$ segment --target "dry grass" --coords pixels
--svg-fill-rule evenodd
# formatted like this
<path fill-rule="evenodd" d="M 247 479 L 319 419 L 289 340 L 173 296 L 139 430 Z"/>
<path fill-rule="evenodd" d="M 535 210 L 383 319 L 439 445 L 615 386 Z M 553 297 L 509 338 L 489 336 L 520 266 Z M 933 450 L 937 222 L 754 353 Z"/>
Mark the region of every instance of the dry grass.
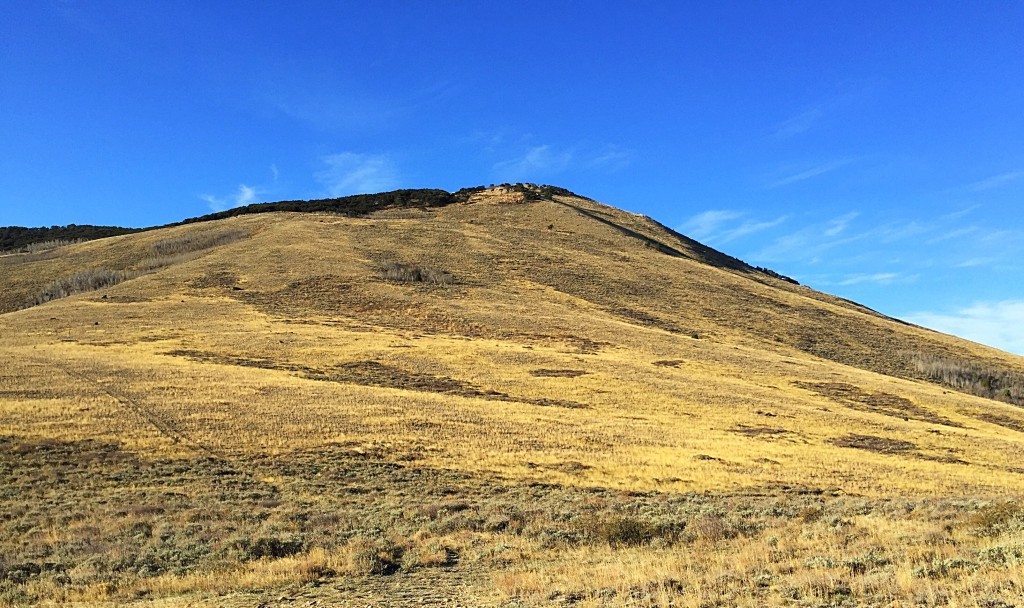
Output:
<path fill-rule="evenodd" d="M 1020 370 L 1020 360 L 864 313 L 792 287 L 752 281 L 741 274 L 666 255 L 564 206 L 490 199 L 484 192 L 472 204 L 447 206 L 425 218 L 358 219 L 292 215 L 234 218 L 221 229 L 254 236 L 98 292 L 0 316 L 0 575 L 0 604 L 285 605 L 300 598 L 341 605 L 410 605 L 452 595 L 467 605 L 884 606 L 1001 606 L 1015 604 L 1024 584 L 1024 518 L 1019 507 L 1024 415 L 1008 405 L 815 357 L 843 346 L 820 339 L 812 349 L 798 341 L 824 324 L 858 328 L 851 351 L 874 367 L 893 365 L 865 344 L 932 346 Z M 136 264 L 161 239 L 187 239 L 194 226 L 63 248 L 55 259 L 37 262 L 36 271 Z M 416 260 L 419 268 L 445 268 L 460 279 L 442 288 L 380 277 L 393 259 Z M 573 199 L 640 232 L 645 222 Z M 36 262 L 18 265 L 7 280 L 20 281 Z"/>

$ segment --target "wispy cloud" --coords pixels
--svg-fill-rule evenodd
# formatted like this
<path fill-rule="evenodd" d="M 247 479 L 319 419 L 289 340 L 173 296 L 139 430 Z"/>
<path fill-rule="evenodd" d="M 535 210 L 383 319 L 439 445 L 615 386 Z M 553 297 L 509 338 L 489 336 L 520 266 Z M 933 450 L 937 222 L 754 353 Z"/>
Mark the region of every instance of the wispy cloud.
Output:
<path fill-rule="evenodd" d="M 615 145 L 608 145 L 598 150 L 591 154 L 587 165 L 592 168 L 608 171 L 616 171 L 624 168 L 631 164 L 634 156 L 633 152 Z"/>
<path fill-rule="evenodd" d="M 532 147 L 518 157 L 494 163 L 493 170 L 498 179 L 506 181 L 532 181 L 538 176 L 556 174 L 565 170 L 574 159 L 574 152 L 570 150 L 561 150 L 546 144 Z"/>
<path fill-rule="evenodd" d="M 752 259 L 768 262 L 793 261 L 816 262 L 827 251 L 845 245 L 866 239 L 870 236 L 867 232 L 848 231 L 859 214 L 853 211 L 824 221 L 814 222 L 777 237 L 752 254 Z"/>
<path fill-rule="evenodd" d="M 736 211 L 724 210 L 707 210 L 696 215 L 687 220 L 680 228 L 680 231 L 692 238 L 700 240 L 705 239 L 720 231 L 722 225 L 735 219 L 742 217 L 742 213 Z"/>
<path fill-rule="evenodd" d="M 714 237 L 714 242 L 718 244 L 722 244 L 779 226 L 787 220 L 787 216 L 781 216 L 772 220 L 760 221 L 745 221 L 737 226 L 723 231 Z"/>
<path fill-rule="evenodd" d="M 288 117 L 321 130 L 368 131 L 393 129 L 402 122 L 416 115 L 422 108 L 442 102 L 452 95 L 453 87 L 447 82 L 430 83 L 415 89 L 405 90 L 387 95 L 365 90 L 332 74 L 316 73 L 304 73 L 303 69 L 297 68 L 294 74 L 281 75 L 262 95 L 269 106 Z M 311 90 L 307 82 L 318 82 L 318 88 Z"/>
<path fill-rule="evenodd" d="M 200 194 L 199 198 L 207 203 L 212 211 L 217 212 L 236 207 L 247 205 L 257 202 L 258 189 L 244 184 L 240 184 L 237 191 L 231 195 L 220 197 L 208 194 Z"/>
<path fill-rule="evenodd" d="M 503 147 L 508 145 L 513 138 L 507 129 L 484 130 L 478 129 L 469 134 L 457 139 L 460 144 L 467 145 L 478 148 L 485 153 L 495 153 Z"/>
<path fill-rule="evenodd" d="M 827 222 L 826 227 L 823 232 L 824 236 L 829 237 L 836 237 L 845 231 L 852 221 L 860 215 L 858 212 L 851 212 L 833 219 Z"/>
<path fill-rule="evenodd" d="M 1024 171 L 1017 170 L 996 175 L 970 184 L 967 188 L 973 191 L 983 191 L 993 189 L 1014 181 L 1024 176 Z"/>
<path fill-rule="evenodd" d="M 271 164 L 269 168 L 271 174 L 274 181 L 277 181 L 279 177 L 279 172 L 278 168 L 275 164 Z"/>
<path fill-rule="evenodd" d="M 903 317 L 908 321 L 943 332 L 959 336 L 1017 354 L 1024 355 L 1024 300 L 1007 300 L 995 302 L 979 302 L 967 307 L 949 313 L 935 312 L 917 312 Z"/>
<path fill-rule="evenodd" d="M 511 182 L 531 182 L 569 171 L 613 173 L 624 169 L 634 163 L 635 151 L 610 142 L 546 142 L 529 133 L 516 133 L 507 129 L 498 129 L 491 131 L 478 130 L 459 140 L 463 144 L 476 149 L 481 156 L 492 158 L 491 172 L 495 180 Z"/>
<path fill-rule="evenodd" d="M 888 285 L 901 278 L 901 274 L 888 272 L 886 273 L 858 274 L 849 276 L 837 283 L 839 286 L 847 286 L 865 283 Z"/>
<path fill-rule="evenodd" d="M 824 108 L 821 106 L 815 106 L 804 111 L 784 121 L 777 126 L 773 133 L 774 137 L 782 139 L 794 136 L 808 131 L 818 123 L 824 115 Z"/>
<path fill-rule="evenodd" d="M 954 265 L 955 268 L 971 268 L 988 266 L 997 262 L 998 262 L 998 258 L 992 257 L 974 257 L 962 261 Z"/>
<path fill-rule="evenodd" d="M 691 217 L 680 227 L 680 231 L 693 238 L 708 244 L 720 245 L 776 227 L 787 220 L 787 216 L 782 216 L 769 220 L 748 219 L 746 213 L 730 210 L 708 210 Z"/>
<path fill-rule="evenodd" d="M 961 209 L 940 216 L 942 220 L 956 220 L 970 215 L 981 207 L 977 204 L 973 204 Z"/>
<path fill-rule="evenodd" d="M 790 185 L 814 178 L 833 171 L 849 164 L 853 162 L 853 159 L 839 159 L 810 167 L 795 173 L 789 174 L 768 184 L 767 189 L 773 189 Z"/>
<path fill-rule="evenodd" d="M 327 190 L 329 196 L 336 197 L 354 194 L 382 192 L 396 188 L 399 182 L 398 172 L 392 160 L 386 155 L 361 154 L 350 152 L 342 152 L 321 158 L 322 168 L 313 175 Z"/>
<path fill-rule="evenodd" d="M 976 226 L 967 226 L 969 227 L 960 228 L 947 231 L 932 238 L 927 241 L 927 244 L 936 244 L 944 241 L 957 240 L 972 234 L 977 233 L 980 229 Z"/>

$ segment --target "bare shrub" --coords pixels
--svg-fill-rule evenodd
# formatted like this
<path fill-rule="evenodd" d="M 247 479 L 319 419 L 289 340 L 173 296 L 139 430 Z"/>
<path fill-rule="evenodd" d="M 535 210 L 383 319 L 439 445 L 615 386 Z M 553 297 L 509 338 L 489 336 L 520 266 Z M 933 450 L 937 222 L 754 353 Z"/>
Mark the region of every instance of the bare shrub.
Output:
<path fill-rule="evenodd" d="M 1024 406 L 1024 374 L 978 362 L 949 359 L 922 353 L 914 353 L 909 357 L 917 370 L 931 380 L 970 394 L 1010 403 L 1019 406 Z"/>
<path fill-rule="evenodd" d="M 976 535 L 994 537 L 1007 532 L 1018 531 L 1024 527 L 1024 508 L 1016 500 L 1002 503 L 995 503 L 982 508 L 969 517 L 966 523 Z"/>
<path fill-rule="evenodd" d="M 181 254 L 168 256 L 148 257 L 135 264 L 133 268 L 141 272 L 150 272 L 191 260 L 196 257 L 195 252 Z"/>
<path fill-rule="evenodd" d="M 715 543 L 727 538 L 734 536 L 734 532 L 728 527 L 722 517 L 711 514 L 707 514 L 695 519 L 691 524 L 691 532 L 696 540 L 702 541 L 708 543 Z"/>
<path fill-rule="evenodd" d="M 132 278 L 137 275 L 128 272 L 105 269 L 89 269 L 57 280 L 48 285 L 44 290 L 30 301 L 28 305 L 33 306 L 80 293 L 102 289 Z"/>
<path fill-rule="evenodd" d="M 30 253 L 36 253 L 55 249 L 64 246 L 82 242 L 82 239 L 56 239 L 35 243 L 31 243 L 22 247 L 20 251 Z"/>
<path fill-rule="evenodd" d="M 389 263 L 382 269 L 382 276 L 387 280 L 404 283 L 421 282 L 442 285 L 449 285 L 455 283 L 455 277 L 449 273 L 435 268 L 403 263 Z"/>
<path fill-rule="evenodd" d="M 267 558 L 281 558 L 297 554 L 305 548 L 301 538 L 260 537 L 255 539 L 242 538 L 235 542 L 235 549 L 240 555 L 241 559 L 248 560 Z"/>
<path fill-rule="evenodd" d="M 670 544 L 676 542 L 686 526 L 685 522 L 657 522 L 634 516 L 620 515 L 613 515 L 594 519 L 584 522 L 585 532 L 596 541 L 606 543 L 613 548 L 622 547 L 635 547 L 649 544 L 656 540 Z"/>
<path fill-rule="evenodd" d="M 136 263 L 134 268 L 143 272 L 149 272 L 157 270 L 193 259 L 206 250 L 238 241 L 248 237 L 249 233 L 243 230 L 230 230 L 216 233 L 209 232 L 194 234 L 188 234 L 159 240 L 152 244 L 149 249 L 151 255 Z"/>
<path fill-rule="evenodd" d="M 150 250 L 155 256 L 170 256 L 204 250 L 238 241 L 248 237 L 248 232 L 241 230 L 232 230 L 216 233 L 192 233 L 160 240 L 151 245 Z"/>
<path fill-rule="evenodd" d="M 388 539 L 372 539 L 364 537 L 355 537 L 348 543 L 349 556 L 348 571 L 358 575 L 392 575 L 401 568 L 402 557 L 405 552 L 405 548 Z"/>

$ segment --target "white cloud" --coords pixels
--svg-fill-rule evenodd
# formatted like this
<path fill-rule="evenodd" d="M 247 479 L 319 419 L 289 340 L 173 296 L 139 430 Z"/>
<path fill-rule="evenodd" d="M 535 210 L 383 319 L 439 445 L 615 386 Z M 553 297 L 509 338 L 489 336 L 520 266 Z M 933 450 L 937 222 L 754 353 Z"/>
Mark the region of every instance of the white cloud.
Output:
<path fill-rule="evenodd" d="M 271 164 L 269 168 L 272 175 L 274 181 L 277 181 L 279 177 L 279 172 L 278 168 L 275 164 Z"/>
<path fill-rule="evenodd" d="M 705 239 L 718 232 L 721 225 L 732 220 L 740 218 L 743 214 L 735 211 L 725 210 L 708 210 L 692 217 L 684 223 L 680 229 L 681 232 L 697 240 Z"/>
<path fill-rule="evenodd" d="M 990 265 L 998 261 L 998 258 L 988 257 L 976 257 L 974 258 L 970 258 L 955 264 L 955 268 L 970 268 L 986 266 Z"/>
<path fill-rule="evenodd" d="M 979 231 L 978 226 L 970 226 L 966 227 L 948 231 L 927 241 L 927 244 L 933 244 L 949 240 L 960 239 Z"/>
<path fill-rule="evenodd" d="M 781 216 L 773 220 L 761 221 L 746 221 L 736 227 L 724 231 L 712 238 L 718 244 L 724 243 L 775 227 L 786 221 L 787 216 Z"/>
<path fill-rule="evenodd" d="M 860 214 L 852 212 L 825 221 L 809 225 L 787 234 L 781 235 L 750 255 L 752 259 L 769 262 L 802 260 L 813 263 L 822 258 L 824 253 L 831 249 L 869 238 L 871 234 L 867 232 L 844 234 L 851 223 Z"/>
<path fill-rule="evenodd" d="M 315 174 L 315 179 L 327 188 L 329 196 L 336 197 L 354 194 L 373 193 L 395 189 L 399 184 L 398 172 L 388 155 L 377 155 L 343 152 L 321 158 L 324 168 Z"/>
<path fill-rule="evenodd" d="M 635 151 L 610 143 L 598 144 L 583 141 L 572 145 L 539 144 L 534 136 L 527 134 L 515 136 L 503 130 L 493 132 L 478 131 L 462 139 L 462 143 L 478 148 L 481 153 L 496 159 L 491 168 L 494 180 L 506 182 L 535 182 L 570 170 L 592 172 L 613 173 L 626 168 L 634 161 Z"/>
<path fill-rule="evenodd" d="M 200 194 L 199 198 L 207 203 L 212 211 L 217 212 L 236 207 L 243 206 L 257 202 L 256 198 L 259 193 L 257 189 L 244 184 L 240 184 L 237 191 L 233 194 L 228 196 L 222 197 L 206 194 Z"/>
<path fill-rule="evenodd" d="M 493 169 L 498 178 L 505 181 L 530 181 L 537 175 L 551 174 L 558 173 L 565 170 L 573 159 L 574 153 L 570 150 L 559 151 L 548 145 L 539 145 L 531 148 L 520 157 L 499 162 L 494 165 Z"/>
<path fill-rule="evenodd" d="M 846 286 L 864 283 L 890 284 L 901 276 L 897 273 L 876 273 L 872 274 L 859 274 L 850 276 L 838 283 L 837 285 Z"/>
<path fill-rule="evenodd" d="M 915 220 L 911 220 L 903 223 L 892 223 L 884 225 L 872 231 L 872 238 L 884 243 L 891 243 L 904 240 L 930 232 L 935 229 L 935 225 Z"/>
<path fill-rule="evenodd" d="M 959 219 L 974 213 L 981 206 L 977 204 L 973 204 L 962 209 L 942 215 L 940 219 L 950 221 Z"/>
<path fill-rule="evenodd" d="M 824 111 L 822 107 L 818 106 L 809 109 L 781 123 L 775 130 L 773 135 L 778 138 L 785 138 L 794 136 L 805 132 L 811 129 L 824 115 Z"/>
<path fill-rule="evenodd" d="M 835 237 L 842 233 L 859 214 L 858 212 L 851 212 L 841 216 L 840 216 L 829 221 L 823 233 L 826 237 Z"/>
<path fill-rule="evenodd" d="M 613 145 L 609 145 L 595 154 L 588 164 L 591 167 L 608 171 L 616 171 L 624 168 L 632 162 L 633 158 L 632 152 Z"/>
<path fill-rule="evenodd" d="M 979 181 L 969 185 L 968 189 L 975 191 L 982 191 L 996 188 L 1008 183 L 1016 180 L 1024 176 L 1024 171 L 1012 171 L 990 177 Z"/>
<path fill-rule="evenodd" d="M 957 310 L 951 313 L 923 312 L 912 313 L 903 317 L 908 321 L 943 332 L 959 336 L 1013 353 L 1024 355 L 1024 300 L 1008 300 L 995 302 L 978 302 L 969 307 Z"/>
<path fill-rule="evenodd" d="M 772 189 L 793 184 L 813 178 L 835 170 L 851 163 L 853 159 L 841 159 L 815 166 L 793 174 L 788 175 L 769 184 L 767 188 Z"/>
<path fill-rule="evenodd" d="M 786 221 L 787 217 L 783 216 L 770 220 L 742 219 L 748 214 L 741 212 L 729 210 L 708 210 L 693 216 L 680 227 L 679 231 L 706 244 L 712 244 L 719 245 L 769 229 L 779 225 Z"/>

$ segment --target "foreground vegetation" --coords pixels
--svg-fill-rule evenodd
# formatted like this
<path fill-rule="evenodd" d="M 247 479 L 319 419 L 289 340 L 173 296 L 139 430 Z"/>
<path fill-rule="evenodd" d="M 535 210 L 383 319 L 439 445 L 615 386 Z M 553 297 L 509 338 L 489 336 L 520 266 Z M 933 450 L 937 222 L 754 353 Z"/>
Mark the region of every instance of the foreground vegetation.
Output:
<path fill-rule="evenodd" d="M 256 598 L 285 586 L 344 586 L 343 582 L 407 576 L 426 570 L 475 583 L 480 602 L 542 604 L 557 600 L 576 605 L 726 606 L 801 605 L 1011 606 L 1020 593 L 1024 568 L 1024 507 L 1013 501 L 970 499 L 870 499 L 795 489 L 758 494 L 627 492 L 598 488 L 529 484 L 401 464 L 342 445 L 272 457 L 255 456 L 231 461 L 208 458 L 148 460 L 101 441 L 21 441 L 0 438 L 0 468 L 6 481 L 0 497 L 0 604 L 115 600 L 120 602 L 188 593 L 222 594 L 243 589 Z"/>
<path fill-rule="evenodd" d="M 638 217 L 557 193 L 539 201 L 508 187 L 472 195 L 469 203 L 425 209 L 388 209 L 360 218 L 310 214 L 248 215 L 64 247 L 45 259 L 4 256 L 0 303 L 19 302 L 59 279 L 93 268 L 130 273 L 124 280 L 0 316 L 0 605 L 167 606 L 459 605 L 464 606 L 1014 606 L 1024 588 L 1024 510 L 1021 501 L 1024 415 L 1018 407 L 927 381 L 913 357 L 929 357 L 939 371 L 967 361 L 998 382 L 1011 382 L 1024 366 L 1012 356 L 903 324 L 769 275 L 752 276 L 743 266 L 704 263 L 710 254 Z"/>

